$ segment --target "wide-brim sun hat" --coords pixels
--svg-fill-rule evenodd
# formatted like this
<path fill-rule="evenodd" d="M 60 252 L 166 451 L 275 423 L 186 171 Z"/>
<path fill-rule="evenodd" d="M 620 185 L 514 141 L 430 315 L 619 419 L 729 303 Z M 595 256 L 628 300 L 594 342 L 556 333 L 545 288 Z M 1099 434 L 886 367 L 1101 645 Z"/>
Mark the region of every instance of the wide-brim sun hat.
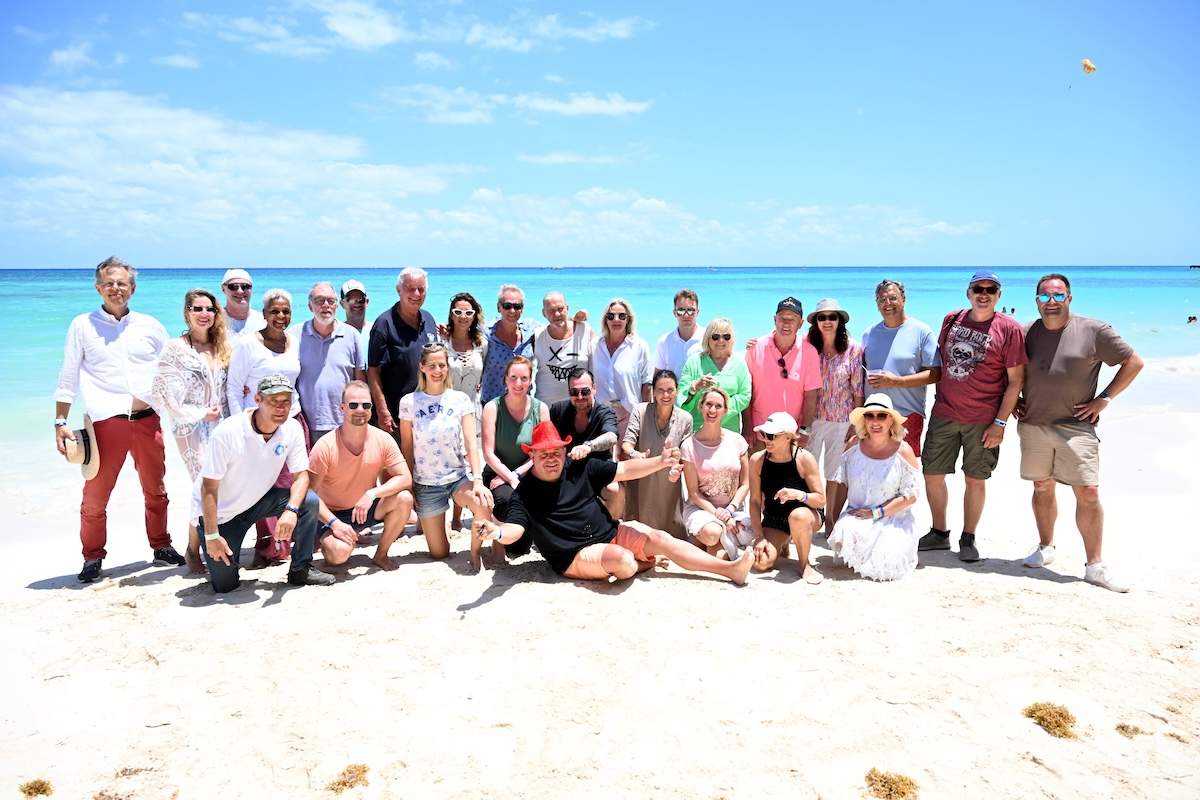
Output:
<path fill-rule="evenodd" d="M 884 393 L 874 393 L 867 398 L 861 407 L 856 408 L 850 412 L 849 417 L 850 422 L 857 427 L 863 424 L 863 412 L 886 411 L 897 424 L 904 425 L 905 417 L 895 410 L 890 397 Z"/>
<path fill-rule="evenodd" d="M 85 481 L 91 480 L 97 475 L 100 465 L 100 455 L 98 451 L 93 423 L 89 416 L 85 414 L 83 418 L 84 427 L 73 432 L 75 437 L 74 441 L 69 439 L 64 440 L 65 448 L 65 456 L 68 463 L 79 465 Z"/>
<path fill-rule="evenodd" d="M 571 443 L 572 437 L 568 435 L 565 440 L 562 439 L 552 421 L 543 421 L 533 428 L 530 445 L 522 444 L 522 449 L 527 455 L 536 450 L 551 450 L 565 447 Z"/>
<path fill-rule="evenodd" d="M 835 311 L 841 318 L 843 324 L 848 323 L 850 319 L 849 313 L 841 308 L 837 300 L 832 298 L 826 298 L 819 301 L 815 310 L 806 317 L 809 324 L 815 324 L 814 319 L 817 314 L 828 311 Z"/>

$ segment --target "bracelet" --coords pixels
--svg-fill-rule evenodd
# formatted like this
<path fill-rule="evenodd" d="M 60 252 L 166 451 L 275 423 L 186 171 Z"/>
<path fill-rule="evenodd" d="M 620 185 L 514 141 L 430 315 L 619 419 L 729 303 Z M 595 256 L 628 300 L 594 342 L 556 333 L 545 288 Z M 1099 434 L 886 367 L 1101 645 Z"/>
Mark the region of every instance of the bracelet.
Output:
<path fill-rule="evenodd" d="M 1006 422 L 996 417 L 992 423 L 1001 427 L 1006 427 Z"/>
<path fill-rule="evenodd" d="M 802 505 L 807 503 L 807 501 L 809 497 L 809 492 L 805 491 L 803 493 L 803 497 L 800 501 Z"/>
<path fill-rule="evenodd" d="M 883 504 L 880 504 L 878 507 L 880 518 L 882 518 L 886 516 L 886 512 Z"/>
<path fill-rule="evenodd" d="M 220 538 L 220 533 L 213 533 L 211 534 L 205 534 L 204 537 L 205 541 L 214 541 Z"/>
<path fill-rule="evenodd" d="M 1111 397 L 1107 391 L 1102 391 L 1097 397 L 1097 399 L 1103 399 L 1111 401 Z"/>
<path fill-rule="evenodd" d="M 375 492 L 371 489 L 369 489 L 364 493 L 367 498 L 373 502 L 377 499 Z"/>
<path fill-rule="evenodd" d="M 294 513 L 298 516 L 300 512 L 300 509 L 293 505 L 289 504 L 285 506 L 285 511 L 290 511 Z"/>
<path fill-rule="evenodd" d="M 66 427 L 68 424 L 65 419 L 60 418 L 55 420 L 54 427 L 56 429 L 62 427 Z"/>

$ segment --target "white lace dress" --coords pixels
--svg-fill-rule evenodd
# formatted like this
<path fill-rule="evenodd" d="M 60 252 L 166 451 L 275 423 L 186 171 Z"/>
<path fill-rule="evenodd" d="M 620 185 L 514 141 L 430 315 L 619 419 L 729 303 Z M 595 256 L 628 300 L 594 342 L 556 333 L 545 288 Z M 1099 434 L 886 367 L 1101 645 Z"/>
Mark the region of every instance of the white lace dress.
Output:
<path fill-rule="evenodd" d="M 828 542 L 835 555 L 862 576 L 876 580 L 899 580 L 907 577 L 915 570 L 918 561 L 917 550 L 919 536 L 915 517 L 910 506 L 898 513 L 877 520 L 857 518 L 849 513 L 849 509 L 881 505 L 898 496 L 915 498 L 918 494 L 920 473 L 897 452 L 887 459 L 875 459 L 864 455 L 856 445 L 843 454 L 834 481 L 847 485 L 848 491 L 846 509 L 836 522 Z"/>
<path fill-rule="evenodd" d="M 440 341 L 447 346 L 448 362 L 450 370 L 449 378 L 450 388 L 464 393 L 470 398 L 476 409 L 477 433 L 481 435 L 482 406 L 480 398 L 480 389 L 482 380 L 484 363 L 488 348 L 486 339 L 469 351 L 462 352 L 455 350 L 449 338 L 441 337 Z"/>
<path fill-rule="evenodd" d="M 204 419 L 213 405 L 221 406 L 221 419 L 229 415 L 226 393 L 226 369 L 216 362 L 211 371 L 205 359 L 184 342 L 174 339 L 167 343 L 160 355 L 157 371 L 152 383 L 152 396 L 156 410 L 169 416 L 172 431 L 185 465 L 193 481 L 197 478 L 203 465 L 208 437 L 220 420 L 208 421 Z"/>

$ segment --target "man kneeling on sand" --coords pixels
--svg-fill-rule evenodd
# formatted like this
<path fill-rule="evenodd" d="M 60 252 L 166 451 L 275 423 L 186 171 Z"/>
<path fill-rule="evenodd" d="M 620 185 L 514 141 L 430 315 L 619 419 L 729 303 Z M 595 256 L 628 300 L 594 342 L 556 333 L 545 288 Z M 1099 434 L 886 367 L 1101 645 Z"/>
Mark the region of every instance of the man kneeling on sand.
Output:
<path fill-rule="evenodd" d="M 552 422 L 542 422 L 533 429 L 531 445 L 521 445 L 532 461 L 531 470 L 512 495 L 506 522 L 500 526 L 488 519 L 474 522 L 474 534 L 482 540 L 499 540 L 502 544 L 516 542 L 528 528 L 538 549 L 555 572 L 568 578 L 590 580 L 625 579 L 655 565 L 656 556 L 665 556 L 683 568 L 727 577 L 737 584 L 744 584 L 753 563 L 754 551 L 749 549 L 735 562 L 722 561 L 688 543 L 636 521 L 614 521 L 598 496 L 610 482 L 634 480 L 679 464 L 680 450 L 665 441 L 662 456 L 619 462 L 589 458 L 576 461 L 568 459 L 566 449 L 572 438 L 561 439 Z"/>
<path fill-rule="evenodd" d="M 320 498 L 319 519 L 325 522 L 319 531 L 321 547 L 326 563 L 333 565 L 345 563 L 362 536 L 369 535 L 369 527 L 383 521 L 383 532 L 373 558 L 375 564 L 385 570 L 394 570 L 398 567 L 388 554 L 390 547 L 403 532 L 413 506 L 411 473 L 393 437 L 369 425 L 373 405 L 368 384 L 357 379 L 345 385 L 340 405 L 343 423 L 316 442 L 310 455 L 310 487 Z M 381 485 L 377 485 L 377 477 L 385 468 L 390 478 Z"/>

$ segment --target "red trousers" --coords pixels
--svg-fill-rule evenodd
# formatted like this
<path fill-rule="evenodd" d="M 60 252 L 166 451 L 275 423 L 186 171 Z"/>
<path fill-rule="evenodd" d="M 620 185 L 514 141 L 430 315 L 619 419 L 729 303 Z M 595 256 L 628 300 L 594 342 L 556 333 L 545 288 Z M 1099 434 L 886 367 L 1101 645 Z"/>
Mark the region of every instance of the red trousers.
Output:
<path fill-rule="evenodd" d="M 107 526 L 107 504 L 126 457 L 131 453 L 144 495 L 146 535 L 152 549 L 170 546 L 171 540 L 167 527 L 168 499 L 165 484 L 165 450 L 160 418 L 156 413 L 136 421 L 120 418 L 111 418 L 94 423 L 97 450 L 100 457 L 100 467 L 96 476 L 84 484 L 81 508 L 81 522 L 80 535 L 84 560 L 101 559 L 106 556 Z"/>

